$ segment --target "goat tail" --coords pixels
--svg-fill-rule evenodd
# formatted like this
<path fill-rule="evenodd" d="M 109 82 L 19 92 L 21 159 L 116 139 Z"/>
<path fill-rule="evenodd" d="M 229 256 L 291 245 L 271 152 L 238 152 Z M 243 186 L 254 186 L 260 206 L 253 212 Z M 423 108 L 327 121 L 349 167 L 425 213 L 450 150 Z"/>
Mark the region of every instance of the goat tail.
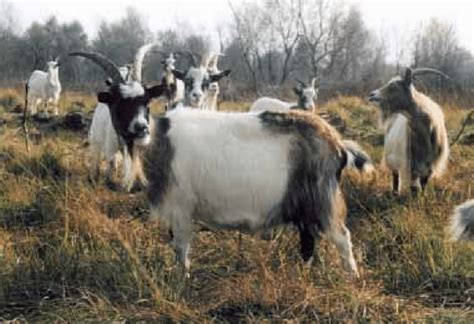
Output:
<path fill-rule="evenodd" d="M 468 240 L 474 240 L 474 199 L 471 199 L 456 207 L 453 214 L 451 218 L 450 229 L 450 236 L 453 241 Z"/>
<path fill-rule="evenodd" d="M 347 161 L 345 167 L 350 168 L 354 168 L 364 173 L 372 173 L 375 169 L 372 160 L 368 154 L 361 148 L 359 144 L 353 141 L 349 140 L 343 140 L 343 146 L 346 152 L 347 156 Z"/>

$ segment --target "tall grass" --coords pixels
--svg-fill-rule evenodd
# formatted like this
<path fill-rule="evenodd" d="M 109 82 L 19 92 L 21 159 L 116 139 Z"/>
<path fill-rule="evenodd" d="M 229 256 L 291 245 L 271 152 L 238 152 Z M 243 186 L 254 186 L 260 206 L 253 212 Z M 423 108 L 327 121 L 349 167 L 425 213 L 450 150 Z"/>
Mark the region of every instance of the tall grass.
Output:
<path fill-rule="evenodd" d="M 342 181 L 349 209 L 348 221 L 353 237 L 356 258 L 361 268 L 362 279 L 351 281 L 341 267 L 335 248 L 324 239 L 316 250 L 320 260 L 310 269 L 303 267 L 298 252 L 298 236 L 290 229 L 281 230 L 275 240 L 269 242 L 244 234 L 241 251 L 238 247 L 239 235 L 233 232 L 200 232 L 193 241 L 191 279 L 184 279 L 174 261 L 174 254 L 168 243 L 166 231 L 158 222 L 149 222 L 145 197 L 140 193 L 132 195 L 110 191 L 102 186 L 94 187 L 87 182 L 87 153 L 80 135 L 60 131 L 49 134 L 27 154 L 16 123 L 6 125 L 0 141 L 0 319 L 38 321 L 134 320 L 249 321 L 273 320 L 326 321 L 469 321 L 473 319 L 474 253 L 472 244 L 451 244 L 444 232 L 452 207 L 472 197 L 474 147 L 461 144 L 453 146 L 449 170 L 443 179 L 430 185 L 426 193 L 417 198 L 391 196 L 389 173 L 379 168 L 377 177 L 366 179 L 348 172 Z M 337 116 L 346 123 L 345 137 L 357 139 L 379 162 L 382 150 L 376 123 L 375 109 L 358 98 L 341 97 L 319 108 Z M 455 133 L 466 112 L 451 106 L 446 112 L 447 124 L 451 134 Z M 85 111 L 92 109 L 95 100 L 71 93 L 62 103 L 64 110 L 72 109 L 68 102 L 85 102 Z M 222 104 L 224 110 L 245 110 L 246 103 Z M 160 109 L 155 103 L 154 110 L 159 113 Z"/>

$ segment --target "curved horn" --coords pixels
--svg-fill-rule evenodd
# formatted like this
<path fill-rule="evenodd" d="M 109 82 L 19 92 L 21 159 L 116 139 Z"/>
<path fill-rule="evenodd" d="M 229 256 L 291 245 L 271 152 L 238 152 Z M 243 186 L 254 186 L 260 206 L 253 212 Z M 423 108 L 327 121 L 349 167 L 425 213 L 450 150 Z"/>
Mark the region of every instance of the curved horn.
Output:
<path fill-rule="evenodd" d="M 314 77 L 313 77 L 311 80 L 311 87 L 314 88 L 315 88 L 316 84 L 317 86 L 318 78 Z"/>
<path fill-rule="evenodd" d="M 296 79 L 297 82 L 301 84 L 300 85 L 304 88 L 308 87 L 307 86 L 306 83 L 300 80 L 301 79 Z"/>
<path fill-rule="evenodd" d="M 431 73 L 432 74 L 436 74 L 448 80 L 451 79 L 446 74 L 438 70 L 429 68 L 418 68 L 412 70 L 412 75 L 416 75 L 427 74 Z"/>
<path fill-rule="evenodd" d="M 210 53 L 207 53 L 201 57 L 201 67 L 203 67 L 207 69 L 209 65 L 211 57 L 209 54 Z"/>
<path fill-rule="evenodd" d="M 215 53 L 209 58 L 208 68 L 213 68 L 217 69 L 217 66 L 219 57 L 224 57 L 225 55 L 221 53 Z"/>
<path fill-rule="evenodd" d="M 135 57 L 132 69 L 132 80 L 139 82 L 141 82 L 142 70 L 143 61 L 147 54 L 151 49 L 152 48 L 158 44 L 155 43 L 149 43 L 140 47 L 135 56 Z"/>
<path fill-rule="evenodd" d="M 108 75 L 112 80 L 114 84 L 125 83 L 117 67 L 110 59 L 103 55 L 99 53 L 95 52 L 83 52 L 79 51 L 77 52 L 72 52 L 67 55 L 72 56 L 81 56 L 87 58 L 91 60 L 101 67 Z"/>

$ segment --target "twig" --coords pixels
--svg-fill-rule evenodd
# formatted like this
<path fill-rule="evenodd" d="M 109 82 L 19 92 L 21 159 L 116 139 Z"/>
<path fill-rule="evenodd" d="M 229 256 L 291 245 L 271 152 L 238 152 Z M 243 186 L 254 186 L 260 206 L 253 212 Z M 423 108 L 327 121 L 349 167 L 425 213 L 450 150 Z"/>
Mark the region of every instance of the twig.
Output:
<path fill-rule="evenodd" d="M 450 144 L 450 146 L 454 146 L 459 140 L 460 139 L 465 128 L 471 119 L 474 113 L 474 110 L 471 110 L 464 120 L 458 133 L 453 139 Z"/>
<path fill-rule="evenodd" d="M 25 87 L 25 104 L 23 113 L 22 128 L 25 138 L 25 143 L 28 154 L 30 152 L 29 131 L 27 125 L 27 119 L 28 99 L 28 82 L 27 80 Z"/>

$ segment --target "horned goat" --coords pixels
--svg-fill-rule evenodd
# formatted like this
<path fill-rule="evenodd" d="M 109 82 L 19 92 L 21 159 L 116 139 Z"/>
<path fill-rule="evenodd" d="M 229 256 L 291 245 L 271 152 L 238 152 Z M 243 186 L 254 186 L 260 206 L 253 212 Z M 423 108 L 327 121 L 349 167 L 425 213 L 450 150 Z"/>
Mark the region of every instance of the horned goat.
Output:
<path fill-rule="evenodd" d="M 339 250 L 345 267 L 354 275 L 358 275 L 349 232 L 345 225 L 346 207 L 339 183 L 343 169 L 348 166 L 354 166 L 363 171 L 371 163 L 370 158 L 353 142 L 344 142 L 337 131 L 320 117 L 300 111 L 284 113 L 267 112 L 259 113 L 229 113 L 191 109 L 180 106 L 159 118 L 150 118 L 148 105 L 151 100 L 160 96 L 164 91 L 163 85 L 148 88 L 136 82 L 126 83 L 110 60 L 98 53 L 73 53 L 89 58 L 104 69 L 115 82 L 107 92 L 99 93 L 99 102 L 108 103 L 116 131 L 128 142 L 134 143 L 130 151 L 134 157 L 136 172 L 144 174 L 147 182 L 147 192 L 152 217 L 161 217 L 170 224 L 173 234 L 173 244 L 178 258 L 187 272 L 190 266 L 189 253 L 194 221 L 216 229 L 234 229 L 247 232 L 253 232 L 289 223 L 294 224 L 298 228 L 301 240 L 300 249 L 303 259 L 309 262 L 312 258 L 315 240 L 322 233 L 326 233 Z"/>
<path fill-rule="evenodd" d="M 61 88 L 59 77 L 59 69 L 60 61 L 58 57 L 53 61 L 47 62 L 47 72 L 38 70 L 33 71 L 26 83 L 26 91 L 27 107 L 24 107 L 32 114 L 37 114 L 37 107 L 43 102 L 44 112 L 47 116 L 50 103 L 53 105 L 55 115 L 59 115 L 58 103 L 60 98 Z"/>
<path fill-rule="evenodd" d="M 218 82 L 210 82 L 207 96 L 205 100 L 204 106 L 207 106 L 209 110 L 217 110 L 217 103 L 219 92 L 220 91 Z M 207 68 L 209 75 L 217 75 L 222 72 L 218 68 L 218 61 L 219 57 L 224 55 L 218 53 L 214 53 L 210 56 Z"/>
<path fill-rule="evenodd" d="M 167 101 L 166 106 L 166 110 L 172 109 L 180 102 L 184 101 L 184 93 L 185 89 L 183 81 L 175 77 L 173 71 L 177 68 L 175 67 L 176 59 L 176 53 L 170 53 L 166 59 L 162 61 L 164 68 L 161 79 L 162 84 L 166 86 L 164 95 Z"/>
<path fill-rule="evenodd" d="M 294 93 L 298 96 L 298 102 L 286 102 L 275 98 L 265 97 L 260 98 L 255 101 L 251 106 L 250 111 L 258 112 L 259 111 L 277 111 L 282 112 L 294 109 L 313 110 L 314 112 L 315 106 L 315 101 L 317 100 L 318 90 L 317 79 L 313 78 L 309 84 L 309 85 L 302 81 L 297 80 L 299 84 L 293 88 Z"/>
<path fill-rule="evenodd" d="M 454 241 L 467 240 L 474 240 L 474 199 L 471 199 L 456 207 L 452 216 L 451 217 L 451 222 L 450 227 L 451 237 Z"/>
<path fill-rule="evenodd" d="M 403 77 L 395 77 L 384 86 L 370 93 L 369 101 L 378 104 L 381 110 L 381 118 L 385 134 L 384 153 L 384 164 L 392 171 L 393 179 L 393 191 L 401 194 L 403 185 L 409 182 L 411 190 L 415 193 L 424 189 L 430 177 L 440 177 L 446 169 L 449 155 L 449 147 L 443 112 L 439 106 L 427 96 L 417 91 L 413 84 L 414 76 L 425 73 L 434 73 L 446 77 L 443 73 L 432 69 L 408 69 Z"/>
<path fill-rule="evenodd" d="M 100 166 L 101 156 L 105 157 L 107 164 L 105 177 L 106 183 L 110 188 L 114 186 L 112 179 L 113 174 L 117 166 L 117 158 L 120 152 L 122 153 L 122 186 L 126 191 L 130 191 L 134 183 L 134 179 L 131 172 L 132 170 L 131 164 L 132 162 L 129 149 L 122 139 L 118 137 L 113 125 L 108 105 L 99 102 L 95 109 L 89 133 L 90 155 L 91 160 L 90 171 L 90 175 L 91 179 L 97 182 L 100 174 Z M 141 80 L 141 75 L 142 63 L 146 55 L 155 44 L 148 44 L 141 47 L 138 51 L 135 58 L 134 63 L 119 68 L 119 73 L 126 83 L 131 83 L 137 79 Z M 110 87 L 113 83 L 109 77 L 105 83 Z"/>
<path fill-rule="evenodd" d="M 207 100 L 209 88 L 211 84 L 219 81 L 223 77 L 228 75 L 232 70 L 226 70 L 216 73 L 209 73 L 208 68 L 209 60 L 209 56 L 205 55 L 203 56 L 199 65 L 197 64 L 197 60 L 194 54 L 190 52 L 188 52 L 191 62 L 191 66 L 184 72 L 176 69 L 172 70 L 175 77 L 183 81 L 185 88 L 183 104 L 185 106 L 201 109 L 210 110 Z"/>

